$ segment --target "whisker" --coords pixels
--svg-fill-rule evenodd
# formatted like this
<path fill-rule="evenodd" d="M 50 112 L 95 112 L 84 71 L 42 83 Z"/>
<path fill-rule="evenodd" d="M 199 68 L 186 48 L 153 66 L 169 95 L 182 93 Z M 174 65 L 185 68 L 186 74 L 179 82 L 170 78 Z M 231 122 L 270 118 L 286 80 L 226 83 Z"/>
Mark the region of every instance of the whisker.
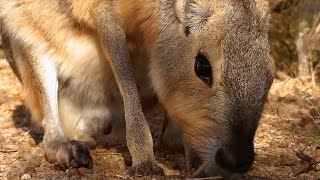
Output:
<path fill-rule="evenodd" d="M 196 130 L 196 132 L 198 132 L 203 136 L 205 137 L 206 135 L 204 134 L 206 134 L 203 130 L 191 125 L 185 121 L 182 120 L 182 119 L 175 117 L 174 118 L 178 120 L 180 121 L 178 122 L 181 122 L 185 124 L 190 127 L 192 127 L 190 128 Z"/>
<path fill-rule="evenodd" d="M 192 137 L 196 140 L 202 144 L 206 145 L 210 145 L 209 144 L 208 140 L 205 140 L 201 139 L 198 137 L 188 132 L 186 132 L 184 133 Z"/>
<path fill-rule="evenodd" d="M 192 145 L 190 146 L 200 148 L 196 151 L 204 154 L 211 154 L 209 155 L 214 154 L 212 155 L 216 154 L 211 152 L 211 151 L 215 151 L 215 149 L 213 148 L 211 148 L 210 144 L 205 144 L 202 142 L 198 143 L 185 143 L 188 145 Z M 203 149 L 205 150 L 200 150 Z"/>
<path fill-rule="evenodd" d="M 208 137 L 207 133 L 208 135 L 208 132 L 206 132 L 203 130 L 191 125 L 185 121 L 183 121 L 180 119 L 179 118 L 180 122 L 181 122 L 190 127 L 192 128 L 190 129 L 196 130 L 194 131 L 199 132 L 199 134 L 203 137 Z M 185 130 L 184 132 L 186 132 Z"/>

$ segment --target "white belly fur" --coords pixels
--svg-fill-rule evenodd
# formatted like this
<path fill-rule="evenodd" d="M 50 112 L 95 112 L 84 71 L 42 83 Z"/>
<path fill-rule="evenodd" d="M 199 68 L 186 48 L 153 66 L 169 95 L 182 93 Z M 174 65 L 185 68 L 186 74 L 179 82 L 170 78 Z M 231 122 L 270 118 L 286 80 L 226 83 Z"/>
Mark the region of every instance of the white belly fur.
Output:
<path fill-rule="evenodd" d="M 70 36 L 70 39 L 66 39 L 66 48 L 69 56 L 67 61 L 57 62 L 59 78 L 59 112 L 65 134 L 71 139 L 82 141 L 96 142 L 96 137 L 101 137 L 103 131 L 109 123 L 116 124 L 123 122 L 124 118 L 122 99 L 112 72 L 108 63 L 108 60 L 102 55 L 98 41 L 95 37 L 89 34 L 84 33 L 77 36 Z"/>

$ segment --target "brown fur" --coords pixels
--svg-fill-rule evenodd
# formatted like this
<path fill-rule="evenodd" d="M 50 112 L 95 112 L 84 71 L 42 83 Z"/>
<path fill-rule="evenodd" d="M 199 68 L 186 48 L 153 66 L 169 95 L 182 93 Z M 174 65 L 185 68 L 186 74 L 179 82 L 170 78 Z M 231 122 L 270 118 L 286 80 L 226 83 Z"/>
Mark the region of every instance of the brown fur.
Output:
<path fill-rule="evenodd" d="M 274 66 L 268 57 L 269 50 L 267 33 L 269 19 L 268 4 L 262 0 L 196 0 L 157 1 L 117 0 L 113 1 L 99 0 L 59 0 L 55 1 L 39 0 L 0 0 L 0 18 L 6 30 L 2 33 L 10 38 L 14 61 L 21 75 L 26 97 L 26 103 L 34 119 L 42 122 L 45 132 L 44 138 L 46 155 L 49 161 L 70 166 L 90 166 L 91 158 L 86 148 L 79 141 L 94 143 L 100 142 L 98 137 L 104 137 L 104 129 L 111 126 L 116 128 L 125 118 L 127 143 L 133 159 L 132 173 L 161 173 L 161 169 L 156 165 L 152 149 L 152 141 L 150 131 L 143 115 L 141 104 L 145 107 L 152 106 L 157 98 L 165 107 L 169 116 L 179 127 L 170 129 L 181 129 L 184 144 L 208 165 L 204 169 L 206 175 L 222 174 L 227 178 L 234 178 L 233 174 L 242 173 L 252 164 L 253 138 L 261 114 L 265 99 L 273 79 Z M 194 72 L 195 57 L 200 54 L 204 55 L 208 60 L 212 68 L 212 85 L 205 84 Z M 243 159 L 239 159 L 238 146 L 244 146 L 245 155 L 251 160 L 242 167 Z M 77 154 L 70 153 L 70 147 L 76 149 Z M 227 165 L 221 163 L 219 158 L 228 161 Z"/>

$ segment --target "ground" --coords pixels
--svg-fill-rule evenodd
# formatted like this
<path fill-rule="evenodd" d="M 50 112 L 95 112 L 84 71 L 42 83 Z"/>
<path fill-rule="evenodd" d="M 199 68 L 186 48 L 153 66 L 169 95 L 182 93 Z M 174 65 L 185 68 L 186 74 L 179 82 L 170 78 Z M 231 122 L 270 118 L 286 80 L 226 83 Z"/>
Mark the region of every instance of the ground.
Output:
<path fill-rule="evenodd" d="M 294 79 L 279 72 L 277 78 L 272 86 L 256 136 L 255 143 L 256 161 L 245 179 L 320 179 L 320 117 L 318 109 L 320 106 L 320 89 L 312 87 L 310 79 L 306 78 Z M 131 162 L 129 153 L 125 145 L 121 144 L 113 145 L 106 147 L 98 147 L 90 151 L 94 160 L 94 169 L 88 169 L 82 168 L 78 169 L 64 169 L 46 162 L 43 155 L 43 150 L 41 140 L 41 135 L 34 132 L 28 125 L 29 120 L 28 115 L 23 107 L 21 89 L 21 87 L 8 65 L 4 60 L 0 60 L 0 173 L 0 179 L 129 179 L 125 172 Z M 171 151 L 156 152 L 156 158 L 164 169 L 167 176 L 166 179 L 185 179 L 188 175 L 186 171 L 184 157 L 182 153 L 175 153 Z M 156 125 L 150 125 L 155 137 L 159 134 L 159 125 L 160 117 L 154 117 L 149 120 Z M 131 179 L 164 179 L 164 177 L 131 177 Z"/>

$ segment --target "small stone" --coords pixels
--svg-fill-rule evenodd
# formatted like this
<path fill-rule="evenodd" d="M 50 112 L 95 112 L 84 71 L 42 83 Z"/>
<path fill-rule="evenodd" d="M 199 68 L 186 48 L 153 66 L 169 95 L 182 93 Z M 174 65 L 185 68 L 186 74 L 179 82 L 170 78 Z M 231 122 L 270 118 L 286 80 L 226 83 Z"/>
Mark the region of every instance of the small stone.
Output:
<path fill-rule="evenodd" d="M 28 140 L 30 145 L 33 146 L 37 145 L 36 144 L 35 140 L 32 138 Z"/>
<path fill-rule="evenodd" d="M 26 132 L 30 131 L 31 129 L 28 127 L 22 127 L 22 130 Z"/>
<path fill-rule="evenodd" d="M 31 175 L 26 173 L 27 174 L 23 174 L 21 177 L 21 180 L 30 180 L 31 179 Z"/>
<path fill-rule="evenodd" d="M 126 174 L 123 178 L 123 180 L 129 180 L 130 179 L 130 175 Z"/>

